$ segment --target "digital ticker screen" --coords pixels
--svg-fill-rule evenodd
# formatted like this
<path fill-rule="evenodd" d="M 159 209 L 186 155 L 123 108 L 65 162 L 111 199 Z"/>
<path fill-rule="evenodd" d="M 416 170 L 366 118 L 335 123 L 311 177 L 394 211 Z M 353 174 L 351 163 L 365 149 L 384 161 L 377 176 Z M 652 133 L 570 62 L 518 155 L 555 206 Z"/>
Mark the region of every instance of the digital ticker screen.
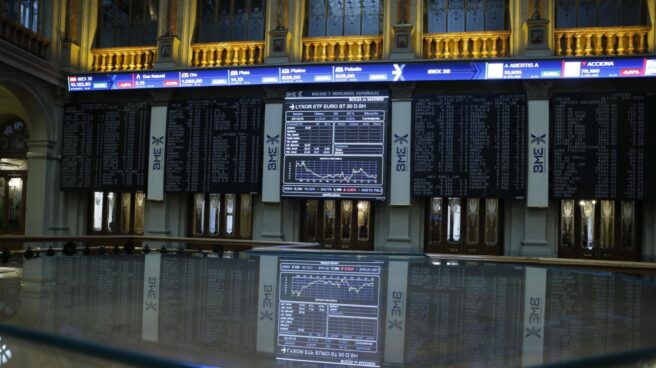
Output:
<path fill-rule="evenodd" d="M 276 358 L 281 361 L 287 361 L 339 365 L 376 367 L 380 366 L 382 345 L 380 339 L 381 294 L 380 287 L 383 262 L 349 262 L 306 260 L 279 260 L 279 295 Z"/>
<path fill-rule="evenodd" d="M 538 79 L 547 80 L 652 77 L 656 76 L 656 60 L 652 57 L 603 57 L 605 58 L 549 59 L 542 59 L 479 61 L 445 61 L 398 63 L 385 63 L 302 65 L 288 65 L 279 67 L 263 66 L 227 68 L 210 68 L 174 71 L 138 71 L 126 73 L 99 73 L 68 76 L 69 91 L 100 91 L 107 90 L 160 89 L 234 86 L 253 85 L 283 85 L 296 84 L 398 82 L 464 80 L 525 80 Z"/>
<path fill-rule="evenodd" d="M 361 91 L 310 91 L 288 92 L 284 106 L 284 135 L 282 195 L 294 197 L 334 197 L 376 199 L 381 200 L 385 199 L 384 188 L 384 178 L 386 135 L 389 106 L 389 94 L 385 91 L 373 90 Z"/>

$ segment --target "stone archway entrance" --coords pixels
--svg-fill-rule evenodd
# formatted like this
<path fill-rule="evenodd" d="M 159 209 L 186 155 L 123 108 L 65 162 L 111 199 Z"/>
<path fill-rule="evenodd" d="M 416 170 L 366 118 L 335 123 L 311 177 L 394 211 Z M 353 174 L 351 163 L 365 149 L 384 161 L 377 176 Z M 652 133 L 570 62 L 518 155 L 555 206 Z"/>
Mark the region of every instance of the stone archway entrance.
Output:
<path fill-rule="evenodd" d="M 20 118 L 11 116 L 0 120 L 0 234 L 23 234 L 25 230 L 25 210 L 28 169 L 27 154 L 27 141 L 29 137 L 25 123 Z"/>
<path fill-rule="evenodd" d="M 57 208 L 57 198 L 56 157 L 54 153 L 54 141 L 50 138 L 56 130 L 56 122 L 53 117 L 58 108 L 48 96 L 48 89 L 39 89 L 40 82 L 29 84 L 26 80 L 18 84 L 10 75 L 8 79 L 0 73 L 0 234 L 29 234 L 36 235 L 47 234 L 53 218 L 52 212 Z M 1 244 L 11 248 L 22 246 L 19 244 Z M 40 95 L 45 91 L 45 96 Z"/>

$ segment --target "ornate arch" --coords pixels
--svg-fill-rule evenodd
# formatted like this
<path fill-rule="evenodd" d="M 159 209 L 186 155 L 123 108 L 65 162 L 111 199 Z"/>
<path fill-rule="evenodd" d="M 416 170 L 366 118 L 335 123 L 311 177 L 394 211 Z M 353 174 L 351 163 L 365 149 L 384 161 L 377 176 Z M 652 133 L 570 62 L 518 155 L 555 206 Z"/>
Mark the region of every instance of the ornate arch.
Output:
<path fill-rule="evenodd" d="M 24 122 L 32 140 L 55 141 L 57 136 L 56 131 L 56 123 L 57 119 L 55 115 L 58 109 L 54 102 L 54 98 L 45 96 L 44 91 L 52 91 L 52 87 L 45 83 L 38 83 L 40 88 L 26 81 L 18 81 L 17 78 L 0 74 L 0 98 L 4 99 L 6 103 L 1 104 L 0 115 L 7 114 L 14 115 Z"/>

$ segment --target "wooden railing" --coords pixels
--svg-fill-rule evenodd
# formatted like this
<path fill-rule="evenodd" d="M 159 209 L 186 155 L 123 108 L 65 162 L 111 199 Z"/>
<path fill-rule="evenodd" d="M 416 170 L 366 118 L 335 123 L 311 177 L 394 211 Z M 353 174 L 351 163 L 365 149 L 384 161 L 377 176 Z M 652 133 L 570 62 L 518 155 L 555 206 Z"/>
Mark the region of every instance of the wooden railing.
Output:
<path fill-rule="evenodd" d="M 138 70 L 149 69 L 153 68 L 156 58 L 156 46 L 137 46 L 135 47 L 105 48 L 94 49 L 90 50 L 93 57 L 93 62 L 91 67 L 91 71 L 115 71 Z"/>
<path fill-rule="evenodd" d="M 308 62 L 356 61 L 379 60 L 382 56 L 382 43 L 383 39 L 382 35 L 376 35 L 374 36 L 354 36 L 332 37 L 315 37 L 303 39 L 303 61 Z"/>
<path fill-rule="evenodd" d="M 424 58 L 433 59 L 484 58 L 488 58 L 505 57 L 509 55 L 509 42 L 511 31 L 487 31 L 485 32 L 469 32 L 437 33 L 425 34 L 423 38 L 424 42 L 424 47 L 423 54 Z"/>
<path fill-rule="evenodd" d="M 27 51 L 41 58 L 45 58 L 47 48 L 49 44 L 49 40 L 39 34 L 32 31 L 15 22 L 9 18 L 0 15 L 0 39 L 3 39 L 22 49 Z"/>
<path fill-rule="evenodd" d="M 193 44 L 191 47 L 193 52 L 192 59 L 192 66 L 197 67 L 210 67 L 232 65 L 245 65 L 262 64 L 264 56 L 264 41 L 255 41 L 251 42 L 230 42 Z"/>
<path fill-rule="evenodd" d="M 620 55 L 641 54 L 646 52 L 647 48 L 647 36 L 652 26 L 632 26 L 630 27 L 601 27 L 579 28 L 556 29 L 554 32 L 555 39 L 554 52 L 556 56 L 583 56 Z"/>

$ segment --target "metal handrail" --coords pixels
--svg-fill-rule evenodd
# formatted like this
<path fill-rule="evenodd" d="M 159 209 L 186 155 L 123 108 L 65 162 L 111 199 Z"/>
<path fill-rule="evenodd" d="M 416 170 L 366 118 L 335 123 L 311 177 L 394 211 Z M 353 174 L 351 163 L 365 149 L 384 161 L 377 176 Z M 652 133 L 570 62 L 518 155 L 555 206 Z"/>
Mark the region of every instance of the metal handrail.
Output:
<path fill-rule="evenodd" d="M 152 251 L 156 252 L 161 250 L 149 247 L 147 251 L 145 246 L 134 246 L 143 244 L 144 242 L 173 243 L 210 246 L 217 249 L 232 251 L 242 251 L 254 248 L 283 248 L 288 249 L 317 248 L 321 245 L 317 243 L 250 240 L 241 239 L 173 237 L 166 236 L 116 235 L 99 236 L 95 235 L 0 235 L 0 251 L 5 243 L 44 243 L 49 248 L 35 248 L 32 252 L 44 252 L 48 251 L 63 252 L 65 247 L 53 247 L 47 243 L 68 243 L 72 242 L 77 250 L 87 249 L 91 251 L 96 251 L 106 248 L 103 243 L 109 247 L 119 247 L 119 243 L 124 246 L 131 243 L 131 251 L 139 252 Z M 164 248 L 169 252 L 175 252 L 188 254 L 199 253 L 213 253 L 213 249 Z M 28 250 L 24 249 L 7 250 L 3 251 L 13 255 L 23 255 Z M 81 249 L 76 242 L 87 243 Z M 89 246 L 89 243 L 102 244 L 95 246 Z"/>
<path fill-rule="evenodd" d="M 476 255 L 445 254 L 429 253 L 426 255 L 433 259 L 472 262 L 500 263 L 507 264 L 516 264 L 524 266 L 531 265 L 540 266 L 573 267 L 587 269 L 607 270 L 623 272 L 656 273 L 656 263 L 652 262 L 619 261 L 609 260 L 585 259 L 558 258 L 544 257 L 508 256 Z"/>

